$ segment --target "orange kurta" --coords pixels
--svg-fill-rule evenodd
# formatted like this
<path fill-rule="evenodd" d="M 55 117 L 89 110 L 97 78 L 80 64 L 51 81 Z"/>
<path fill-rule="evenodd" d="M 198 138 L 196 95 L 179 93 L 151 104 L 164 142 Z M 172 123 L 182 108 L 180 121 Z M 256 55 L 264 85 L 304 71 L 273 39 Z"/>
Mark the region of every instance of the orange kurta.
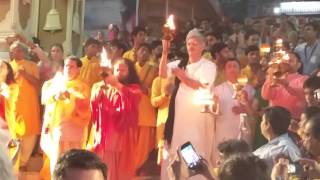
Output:
<path fill-rule="evenodd" d="M 95 56 L 90 59 L 89 60 L 87 56 L 85 56 L 81 59 L 82 63 L 82 66 L 80 72 L 79 78 L 85 83 L 88 85 L 90 89 L 92 88 L 93 84 L 101 80 L 102 80 L 100 74 L 101 71 L 100 62 L 99 58 Z"/>
<path fill-rule="evenodd" d="M 39 90 L 35 87 L 23 77 L 20 75 L 15 79 L 19 87 L 19 92 L 16 106 L 17 118 L 25 122 L 25 131 L 24 135 L 28 136 L 29 135 L 38 135 L 40 132 L 40 117 L 39 94 Z M 39 80 L 39 72 L 37 66 L 34 62 L 26 60 L 21 60 L 17 61 L 13 59 L 10 63 L 12 67 L 15 74 L 20 70 L 25 70 L 29 74 L 33 76 Z"/>
<path fill-rule="evenodd" d="M 159 148 L 158 155 L 158 164 L 159 164 L 161 160 L 162 152 L 164 145 L 164 130 L 166 121 L 168 116 L 168 112 L 170 100 L 170 97 L 165 95 L 165 87 L 168 83 L 168 79 L 162 78 L 158 76 L 158 77 L 154 79 L 152 86 L 151 97 L 151 102 L 154 107 L 157 108 L 157 116 L 156 135 L 156 139 L 157 147 Z"/>
<path fill-rule="evenodd" d="M 153 79 L 157 77 L 158 73 L 158 68 L 156 63 L 150 60 L 141 67 L 138 62 L 135 65 L 135 67 L 142 85 L 148 90 L 148 94 L 143 94 L 139 106 L 138 130 L 138 135 L 136 163 L 137 167 L 140 167 L 148 157 L 149 153 L 155 148 L 155 137 L 156 115 L 156 109 L 152 106 L 150 96 L 150 90 L 152 85 Z"/>

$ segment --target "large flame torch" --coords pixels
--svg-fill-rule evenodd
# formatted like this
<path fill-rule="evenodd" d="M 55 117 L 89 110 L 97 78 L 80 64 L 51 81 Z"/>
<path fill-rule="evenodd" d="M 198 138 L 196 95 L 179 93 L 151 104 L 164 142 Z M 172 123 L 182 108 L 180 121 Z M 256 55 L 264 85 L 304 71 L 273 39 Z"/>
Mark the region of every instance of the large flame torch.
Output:
<path fill-rule="evenodd" d="M 163 39 L 166 40 L 171 41 L 173 40 L 173 36 L 176 28 L 174 22 L 174 15 L 171 14 L 168 18 L 165 25 L 163 27 Z"/>

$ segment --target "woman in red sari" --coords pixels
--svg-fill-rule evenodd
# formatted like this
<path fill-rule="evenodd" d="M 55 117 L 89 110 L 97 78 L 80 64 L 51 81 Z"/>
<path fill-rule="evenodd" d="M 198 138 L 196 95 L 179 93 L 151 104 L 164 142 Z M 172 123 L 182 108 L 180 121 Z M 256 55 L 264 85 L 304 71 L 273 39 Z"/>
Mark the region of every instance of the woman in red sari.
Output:
<path fill-rule="evenodd" d="M 133 178 L 135 174 L 136 168 L 134 164 L 135 149 L 137 124 L 138 120 L 138 104 L 140 100 L 141 93 L 139 79 L 135 70 L 132 62 L 128 60 L 119 60 L 114 66 L 113 74 L 109 71 L 103 73 L 103 81 L 97 83 L 93 85 L 91 96 L 92 115 L 93 125 L 91 132 L 91 141 L 93 145 L 93 149 L 98 155 L 108 166 L 108 180 L 129 180 Z"/>

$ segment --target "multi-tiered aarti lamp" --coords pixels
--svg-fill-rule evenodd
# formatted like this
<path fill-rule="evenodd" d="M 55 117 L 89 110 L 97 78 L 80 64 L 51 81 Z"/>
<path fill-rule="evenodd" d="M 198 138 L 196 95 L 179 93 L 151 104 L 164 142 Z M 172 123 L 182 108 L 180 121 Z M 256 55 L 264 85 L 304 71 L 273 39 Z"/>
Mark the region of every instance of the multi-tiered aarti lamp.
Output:
<path fill-rule="evenodd" d="M 269 67 L 270 67 L 273 73 L 273 78 L 276 79 L 280 79 L 284 77 L 284 76 L 288 71 L 289 63 L 288 65 L 289 58 L 289 54 L 285 51 L 283 49 L 283 40 L 281 39 L 277 39 L 275 43 L 275 48 L 274 46 L 275 51 L 273 52 L 272 57 L 269 63 Z"/>

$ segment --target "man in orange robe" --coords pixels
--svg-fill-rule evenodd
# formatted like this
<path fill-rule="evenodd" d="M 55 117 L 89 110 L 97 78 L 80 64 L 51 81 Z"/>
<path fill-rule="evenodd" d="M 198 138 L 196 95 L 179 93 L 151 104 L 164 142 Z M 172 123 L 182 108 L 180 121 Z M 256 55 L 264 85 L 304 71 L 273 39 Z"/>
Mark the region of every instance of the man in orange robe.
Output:
<path fill-rule="evenodd" d="M 136 164 L 139 168 L 147 159 L 150 152 L 155 148 L 156 144 L 155 140 L 156 128 L 156 112 L 155 108 L 151 105 L 151 88 L 153 80 L 158 76 L 158 64 L 152 60 L 151 55 L 151 47 L 147 44 L 143 43 L 137 50 L 137 62 L 135 63 L 135 67 L 139 77 L 141 84 L 143 88 L 143 92 L 139 106 L 139 113 L 138 132 L 137 137 L 138 135 L 138 141 L 136 147 L 137 147 Z"/>
<path fill-rule="evenodd" d="M 94 39 L 90 38 L 85 42 L 85 56 L 81 58 L 82 65 L 79 76 L 82 81 L 87 84 L 89 88 L 91 88 L 93 84 L 101 80 L 101 77 L 99 76 L 100 68 L 100 60 L 97 56 L 98 53 L 100 48 L 100 42 Z"/>
<path fill-rule="evenodd" d="M 15 75 L 15 79 L 19 87 L 19 92 L 16 106 L 17 116 L 20 119 L 25 122 L 25 131 L 21 138 L 21 142 L 20 165 L 21 169 L 25 169 L 25 168 L 33 150 L 36 143 L 36 139 L 40 132 L 40 117 L 39 94 L 39 72 L 37 66 L 34 62 L 25 59 L 25 49 L 23 45 L 18 42 L 14 42 L 10 47 L 10 51 L 12 59 L 13 58 L 9 65 L 11 65 Z"/>

